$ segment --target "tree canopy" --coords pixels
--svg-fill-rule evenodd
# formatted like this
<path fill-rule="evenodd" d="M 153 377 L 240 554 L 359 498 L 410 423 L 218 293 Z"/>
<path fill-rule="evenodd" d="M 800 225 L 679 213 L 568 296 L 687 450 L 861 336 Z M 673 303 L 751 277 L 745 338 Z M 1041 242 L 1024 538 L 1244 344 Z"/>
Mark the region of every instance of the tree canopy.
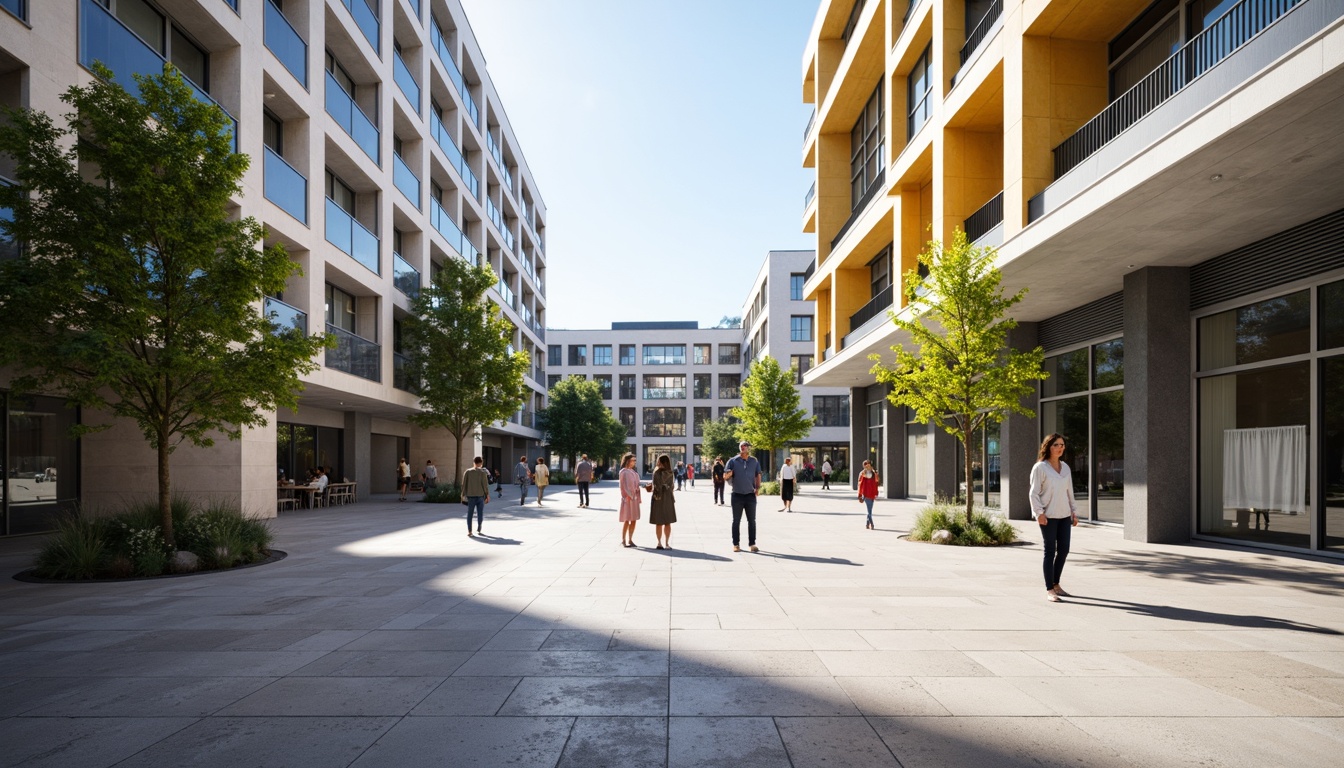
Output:
<path fill-rule="evenodd" d="M 245 428 L 263 426 L 278 406 L 296 408 L 301 374 L 315 370 L 314 355 L 326 345 L 325 335 L 275 327 L 258 309 L 266 296 L 280 294 L 299 269 L 279 244 L 259 248 L 264 227 L 251 217 L 234 221 L 229 210 L 250 159 L 233 151 L 231 122 L 217 106 L 201 102 L 170 64 L 160 76 L 137 77 L 139 99 L 111 80 L 111 72 L 99 66 L 91 84 L 69 88 L 60 98 L 73 108 L 61 126 L 37 110 L 7 110 L 0 124 L 0 152 L 16 160 L 16 187 L 0 187 L 0 204 L 13 210 L 13 220 L 0 229 L 25 245 L 19 258 L 0 263 L 0 313 L 6 328 L 0 339 L 0 364 L 13 364 L 20 373 L 11 384 L 16 390 L 59 394 L 76 403 L 134 421 L 158 457 L 158 492 L 164 542 L 172 548 L 170 456 L 182 442 L 209 447 L 218 433 L 237 440 Z M 111 424 L 84 424 L 85 433 Z"/>
<path fill-rule="evenodd" d="M 775 358 L 767 356 L 752 362 L 747 379 L 742 386 L 742 406 L 732 409 L 731 413 L 742 421 L 736 431 L 739 436 L 773 457 L 776 450 L 784 447 L 789 443 L 807 437 L 815 420 L 800 405 L 800 396 L 796 387 L 792 369 L 783 369 Z M 737 453 L 735 444 L 732 452 Z"/>
<path fill-rule="evenodd" d="M 729 416 L 718 419 L 702 422 L 702 456 L 707 457 L 710 461 L 720 456 L 726 459 L 737 454 L 740 439 L 736 433 L 741 423 Z"/>
<path fill-rule="evenodd" d="M 485 294 L 498 280 L 490 268 L 473 266 L 460 259 L 448 258 L 429 285 L 421 290 L 411 307 L 412 315 L 403 324 L 402 338 L 408 380 L 414 383 L 423 411 L 408 416 L 408 420 L 424 429 L 443 428 L 458 442 L 453 477 L 458 484 L 472 457 L 464 455 L 465 443 L 480 425 L 506 420 L 523 406 L 528 393 L 523 376 L 530 366 L 529 356 L 523 351 L 509 352 L 514 328 Z"/>
<path fill-rule="evenodd" d="M 895 365 L 883 365 L 880 355 L 871 355 L 878 381 L 891 385 L 890 403 L 913 409 L 919 421 L 934 424 L 962 442 L 964 451 L 967 520 L 972 519 L 974 457 L 978 455 L 976 433 L 988 423 L 999 422 L 1010 413 L 1035 416 L 1021 401 L 1033 391 L 1034 382 L 1045 378 L 1042 349 L 1026 351 L 1007 348 L 1007 333 L 1017 325 L 1007 312 L 1026 295 L 1026 288 L 1005 297 L 999 272 L 994 266 L 995 250 L 969 245 L 963 232 L 958 229 L 949 248 L 934 240 L 918 258 L 929 270 L 923 278 L 915 270 L 906 273 L 905 293 L 911 316 L 892 314 L 894 325 L 911 336 L 911 350 L 900 344 L 893 346 Z"/>
<path fill-rule="evenodd" d="M 556 383 L 549 393 L 548 407 L 540 412 L 540 426 L 553 452 L 560 456 L 572 459 L 586 452 L 592 459 L 620 457 L 626 446 L 626 427 L 614 417 L 603 400 L 601 386 L 595 381 L 588 381 L 580 377 L 571 376 Z"/>

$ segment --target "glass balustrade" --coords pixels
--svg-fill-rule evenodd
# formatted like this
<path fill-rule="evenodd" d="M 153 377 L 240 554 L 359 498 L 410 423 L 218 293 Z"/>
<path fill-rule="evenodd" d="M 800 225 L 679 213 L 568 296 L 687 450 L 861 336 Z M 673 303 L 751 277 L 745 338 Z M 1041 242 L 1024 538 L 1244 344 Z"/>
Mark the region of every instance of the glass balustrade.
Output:
<path fill-rule="evenodd" d="M 306 313 L 278 299 L 267 297 L 264 301 L 263 313 L 272 323 L 276 331 L 282 333 L 291 329 L 296 329 L 306 336 L 308 331 L 307 318 Z"/>
<path fill-rule="evenodd" d="M 421 284 L 420 272 L 416 269 L 399 254 L 394 253 L 393 268 L 393 277 L 394 287 L 410 298 L 414 299 L 418 297 Z"/>
<path fill-rule="evenodd" d="M 379 38 L 380 23 L 376 13 L 365 0 L 342 0 L 342 2 L 349 11 L 363 34 L 375 51 L 381 54 Z"/>
<path fill-rule="evenodd" d="M 264 28 L 264 44 L 296 79 L 308 89 L 308 74 L 307 45 L 279 8 L 269 0 L 262 0 L 265 9 Z"/>
<path fill-rule="evenodd" d="M 487 199 L 486 203 L 488 215 L 500 233 L 504 243 L 507 248 L 512 251 L 514 248 L 514 239 L 513 235 L 507 226 L 501 211 L 494 205 L 493 201 Z"/>
<path fill-rule="evenodd" d="M 345 90 L 339 84 L 331 73 L 326 72 L 325 105 L 326 111 L 375 163 L 381 165 L 380 156 L 380 134 L 379 130 Z"/>
<path fill-rule="evenodd" d="M 21 247 L 19 243 L 3 233 L 0 233 L 0 261 L 8 260 L 18 258 L 21 252 Z M 7 222 L 13 222 L 13 212 L 11 208 L 5 207 L 0 209 L 0 220 Z"/>
<path fill-rule="evenodd" d="M 437 200 L 432 200 L 431 211 L 431 226 L 443 236 L 458 253 L 462 255 L 462 244 L 465 238 L 462 232 Z"/>
<path fill-rule="evenodd" d="M 328 241 L 374 273 L 380 275 L 379 238 L 362 225 L 330 198 L 326 198 L 326 217 L 325 236 Z"/>
<path fill-rule="evenodd" d="M 303 224 L 308 224 L 307 179 L 290 165 L 278 154 L 269 147 L 265 147 L 263 167 L 264 179 L 264 196 Z"/>
<path fill-rule="evenodd" d="M 411 379 L 408 371 L 409 365 L 409 356 L 398 352 L 393 352 L 393 384 L 394 388 L 404 391 L 413 393 L 417 391 L 415 384 Z"/>
<path fill-rule="evenodd" d="M 487 131 L 486 135 L 488 148 L 491 155 L 495 160 L 500 171 L 504 186 L 512 197 L 513 186 L 511 174 L 502 154 L 502 149 L 491 134 Z"/>
<path fill-rule="evenodd" d="M 79 20 L 80 26 L 79 63 L 90 70 L 95 62 L 100 62 L 113 73 L 113 80 L 134 96 L 139 97 L 139 86 L 132 75 L 160 76 L 167 60 L 127 28 L 96 0 L 81 0 Z M 207 104 L 220 105 L 202 89 L 184 76 L 184 80 L 199 100 Z M 232 142 L 235 152 L 237 148 L 237 120 L 221 107 L 233 128 Z"/>
<path fill-rule="evenodd" d="M 420 86 L 399 53 L 394 53 L 394 78 L 399 88 L 413 106 L 417 114 L 421 112 Z"/>
<path fill-rule="evenodd" d="M 450 79 L 463 101 L 465 109 L 472 123 L 480 128 L 479 111 L 471 96 L 465 80 L 457 66 L 438 25 L 434 23 L 431 29 L 431 44 L 448 73 Z"/>
<path fill-rule="evenodd" d="M 414 204 L 417 209 L 421 209 L 421 187 L 419 178 L 399 155 L 394 153 L 394 184 L 403 195 Z"/>
<path fill-rule="evenodd" d="M 502 278 L 497 282 L 496 289 L 503 299 L 503 303 L 511 307 L 514 306 L 515 293 Z"/>
<path fill-rule="evenodd" d="M 431 136 L 447 156 L 451 164 L 458 172 L 466 184 L 473 199 L 479 199 L 479 182 L 476 176 L 468 166 L 464 156 L 454 143 L 437 115 L 432 115 L 430 128 Z"/>
<path fill-rule="evenodd" d="M 3 8 L 22 20 L 27 21 L 27 4 L 26 0 L 0 0 L 0 8 Z M 235 0 L 225 0 L 236 9 Z"/>
<path fill-rule="evenodd" d="M 381 349 L 379 344 L 361 337 L 328 323 L 325 330 L 336 339 L 336 347 L 327 348 L 325 362 L 326 367 L 377 382 L 381 382 Z"/>

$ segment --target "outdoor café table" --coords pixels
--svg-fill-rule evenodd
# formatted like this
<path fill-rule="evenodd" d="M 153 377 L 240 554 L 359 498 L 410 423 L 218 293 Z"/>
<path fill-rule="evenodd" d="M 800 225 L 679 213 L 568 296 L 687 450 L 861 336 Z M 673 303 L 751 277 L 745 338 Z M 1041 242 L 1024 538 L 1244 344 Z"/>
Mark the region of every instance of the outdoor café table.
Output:
<path fill-rule="evenodd" d="M 356 485 L 356 482 L 341 482 L 328 484 L 328 493 L 329 503 L 338 504 L 353 503 Z"/>
<path fill-rule="evenodd" d="M 286 491 L 293 495 L 303 493 L 304 506 L 307 508 L 313 508 L 316 504 L 316 498 L 321 489 L 316 485 L 284 485 L 279 487 L 279 491 Z"/>

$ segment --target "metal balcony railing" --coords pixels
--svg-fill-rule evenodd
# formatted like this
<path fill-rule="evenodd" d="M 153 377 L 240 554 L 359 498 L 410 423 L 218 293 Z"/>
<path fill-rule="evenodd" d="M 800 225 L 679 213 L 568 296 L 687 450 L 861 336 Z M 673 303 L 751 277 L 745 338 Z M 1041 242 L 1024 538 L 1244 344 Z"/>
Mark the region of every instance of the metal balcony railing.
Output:
<path fill-rule="evenodd" d="M 1001 192 L 987 202 L 979 209 L 964 221 L 963 226 L 968 241 L 974 243 L 995 227 L 1002 223 L 1004 218 L 1003 201 L 1003 192 Z"/>
<path fill-rule="evenodd" d="M 857 329 L 892 306 L 894 293 L 893 286 L 888 285 L 859 310 L 850 316 L 849 326 L 851 332 Z M 829 338 L 827 344 L 829 347 Z"/>
<path fill-rule="evenodd" d="M 960 64 L 964 66 L 974 53 L 977 48 L 983 43 L 994 23 L 1002 15 L 1002 0 L 994 0 L 973 30 L 968 33 L 965 43 L 960 50 Z"/>
<path fill-rule="evenodd" d="M 885 178 L 885 169 L 879 171 L 876 177 L 853 208 L 851 215 L 831 241 L 832 251 L 848 232 L 853 225 L 863 214 L 867 209 L 868 205 L 883 187 Z"/>

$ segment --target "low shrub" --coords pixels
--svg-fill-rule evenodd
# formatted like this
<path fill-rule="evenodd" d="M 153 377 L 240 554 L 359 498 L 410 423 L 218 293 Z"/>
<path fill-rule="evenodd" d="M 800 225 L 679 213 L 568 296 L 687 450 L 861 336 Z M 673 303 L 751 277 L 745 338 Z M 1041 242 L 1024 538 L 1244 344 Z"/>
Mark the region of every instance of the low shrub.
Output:
<path fill-rule="evenodd" d="M 462 499 L 460 487 L 454 483 L 441 483 L 436 486 L 427 490 L 425 494 L 424 501 L 430 503 L 461 503 Z"/>
<path fill-rule="evenodd" d="M 60 521 L 55 531 L 38 554 L 35 573 L 42 578 L 76 580 L 97 578 L 105 569 L 112 556 L 98 521 L 77 516 L 71 516 Z"/>
<path fill-rule="evenodd" d="M 247 517 L 236 508 L 223 505 L 212 505 L 189 518 L 179 529 L 177 536 L 179 548 L 198 555 L 202 569 L 226 568 L 252 563 L 268 556 L 273 534 L 265 522 Z"/>
<path fill-rule="evenodd" d="M 849 483 L 849 472 L 847 468 L 843 468 L 831 474 L 829 481 L 832 484 L 838 483 L 841 484 Z"/>
<path fill-rule="evenodd" d="M 967 524 L 964 506 L 951 503 L 940 503 L 924 507 L 918 514 L 909 534 L 909 539 L 916 541 L 930 541 L 935 531 L 948 530 L 953 536 L 952 544 L 963 546 L 990 546 L 1010 544 L 1017 539 L 1016 529 L 997 513 L 988 513 L 979 509 L 974 510 L 971 523 Z"/>
<path fill-rule="evenodd" d="M 576 485 L 575 475 L 571 472 L 563 471 L 552 471 L 550 474 L 550 485 Z"/>
<path fill-rule="evenodd" d="M 761 483 L 759 495 L 766 496 L 779 496 L 781 493 L 779 481 L 767 481 Z"/>

